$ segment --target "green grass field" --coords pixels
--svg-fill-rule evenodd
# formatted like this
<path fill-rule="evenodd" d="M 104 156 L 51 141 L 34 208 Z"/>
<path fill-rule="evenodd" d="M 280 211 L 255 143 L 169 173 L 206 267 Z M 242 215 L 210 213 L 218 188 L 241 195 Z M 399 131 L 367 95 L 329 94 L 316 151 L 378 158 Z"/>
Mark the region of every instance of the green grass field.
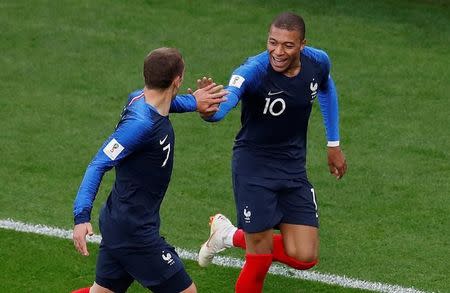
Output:
<path fill-rule="evenodd" d="M 308 158 L 309 177 L 317 192 L 321 218 L 321 260 L 315 271 L 439 292 L 450 292 L 450 157 L 448 149 L 450 145 L 450 7 L 447 1 L 418 0 L 406 1 L 360 1 L 356 0 L 328 1 L 143 1 L 43 1 L 5 0 L 0 3 L 0 197 L 0 217 L 70 229 L 72 225 L 72 203 L 86 166 L 105 138 L 112 132 L 128 93 L 143 86 L 141 72 L 143 59 L 150 50 L 162 46 L 178 46 L 186 61 L 185 88 L 192 86 L 198 77 L 209 75 L 226 84 L 231 71 L 247 57 L 264 50 L 268 23 L 279 11 L 292 10 L 305 16 L 308 44 L 327 51 L 333 63 L 332 71 L 340 96 L 342 146 L 347 156 L 350 171 L 342 181 L 337 182 L 328 174 L 324 132 L 318 107 L 313 110 L 309 131 Z M 239 110 L 235 109 L 219 124 L 206 124 L 195 113 L 170 115 L 177 137 L 174 174 L 162 211 L 162 232 L 173 245 L 196 251 L 208 234 L 208 216 L 220 211 L 234 219 L 234 206 L 230 176 L 230 157 L 234 136 L 239 128 Z M 86 259 L 77 255 L 70 241 L 0 230 L 0 292 L 65 292 L 90 284 L 94 276 L 96 245 L 91 246 L 94 255 Z M 202 292 L 231 292 L 239 271 L 214 266 L 205 270 L 188 260 L 187 268 Z M 354 292 L 313 282 L 270 276 L 264 292 Z M 97 220 L 99 208 L 106 198 L 115 175 L 111 172 L 105 177 L 96 201 L 93 218 Z M 226 251 L 224 255 L 243 256 L 241 251 Z M 129 292 L 144 292 L 138 285 Z"/>

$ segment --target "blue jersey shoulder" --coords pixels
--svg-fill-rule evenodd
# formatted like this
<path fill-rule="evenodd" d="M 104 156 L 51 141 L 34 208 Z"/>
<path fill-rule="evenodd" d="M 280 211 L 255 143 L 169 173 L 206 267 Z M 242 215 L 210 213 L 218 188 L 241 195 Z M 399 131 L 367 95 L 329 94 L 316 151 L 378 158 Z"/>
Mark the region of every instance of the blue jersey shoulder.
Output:
<path fill-rule="evenodd" d="M 128 118 L 132 118 L 137 121 L 133 122 L 141 126 L 146 126 L 146 128 L 150 128 L 153 123 L 153 116 L 151 112 L 159 113 L 154 107 L 149 104 L 145 102 L 145 98 L 143 89 L 139 89 L 129 94 L 127 102 L 125 106 L 121 115 L 121 122 Z"/>
<path fill-rule="evenodd" d="M 257 55 L 249 57 L 245 63 L 253 64 L 256 67 L 263 70 L 266 69 L 269 63 L 269 55 L 267 51 L 268 50 L 266 50 Z"/>
<path fill-rule="evenodd" d="M 331 64 L 330 65 L 330 60 L 326 52 L 322 50 L 307 46 L 306 45 L 302 51 L 302 54 L 308 57 L 315 62 L 318 63 L 321 68 L 328 74 L 330 70 Z"/>
<path fill-rule="evenodd" d="M 244 63 L 241 67 L 246 68 L 244 69 L 256 75 L 261 74 L 267 72 L 267 71 L 269 64 L 269 55 L 267 51 L 264 51 L 257 55 L 249 57 Z"/>
<path fill-rule="evenodd" d="M 138 89 L 134 91 L 129 94 L 128 97 L 127 104 L 134 98 L 142 94 L 143 94 L 143 89 Z"/>
<path fill-rule="evenodd" d="M 240 89 L 243 91 L 252 89 L 258 86 L 258 85 L 261 80 L 261 76 L 267 73 L 267 71 L 269 64 L 269 55 L 267 51 L 265 51 L 257 55 L 247 58 L 245 62 L 235 69 L 229 83 L 229 87 L 232 87 Z"/>

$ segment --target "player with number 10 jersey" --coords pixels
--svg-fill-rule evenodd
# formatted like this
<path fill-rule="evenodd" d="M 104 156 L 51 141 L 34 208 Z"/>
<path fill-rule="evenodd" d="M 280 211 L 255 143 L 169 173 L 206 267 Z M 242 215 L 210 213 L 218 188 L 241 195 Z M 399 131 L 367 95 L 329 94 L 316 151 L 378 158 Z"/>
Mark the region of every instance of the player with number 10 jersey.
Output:
<path fill-rule="evenodd" d="M 275 18 L 269 28 L 266 51 L 249 58 L 233 72 L 229 82 L 227 101 L 221 104 L 219 111 L 205 120 L 213 122 L 221 120 L 241 100 L 241 128 L 237 135 L 233 149 L 232 168 L 232 177 L 237 216 L 237 229 L 225 216 L 218 214 L 212 217 L 210 237 L 201 247 L 199 254 L 199 264 L 204 267 L 210 263 L 215 254 L 228 247 L 234 246 L 246 249 L 246 261 L 236 284 L 236 292 L 261 292 L 265 276 L 273 260 L 278 261 L 298 269 L 309 269 L 317 263 L 319 239 L 318 235 L 319 217 L 315 191 L 307 178 L 306 165 L 307 129 L 313 103 L 317 98 L 323 115 L 328 141 L 328 159 L 330 170 L 338 179 L 344 175 L 346 167 L 345 159 L 339 147 L 338 109 L 337 96 L 333 81 L 330 75 L 330 60 L 324 51 L 306 46 L 305 25 L 302 17 L 286 11 Z M 279 229 L 282 234 L 274 234 L 275 227 Z"/>
<path fill-rule="evenodd" d="M 329 74 L 330 68 L 330 62 L 325 52 L 311 47 L 305 47 L 301 53 L 301 70 L 299 74 L 293 77 L 288 77 L 275 71 L 269 63 L 269 55 L 267 51 L 250 58 L 242 65 L 234 71 L 227 90 L 230 92 L 227 103 L 222 103 L 220 111 L 208 120 L 215 121 L 222 119 L 229 110 L 240 100 L 242 105 L 241 121 L 242 127 L 236 137 L 233 160 L 233 171 L 239 174 L 265 177 L 270 178 L 294 178 L 304 173 L 306 160 L 306 147 L 308 123 L 313 103 L 317 98 L 321 109 L 327 134 L 328 145 L 332 145 L 339 141 L 338 114 L 337 96 L 332 78 Z"/>

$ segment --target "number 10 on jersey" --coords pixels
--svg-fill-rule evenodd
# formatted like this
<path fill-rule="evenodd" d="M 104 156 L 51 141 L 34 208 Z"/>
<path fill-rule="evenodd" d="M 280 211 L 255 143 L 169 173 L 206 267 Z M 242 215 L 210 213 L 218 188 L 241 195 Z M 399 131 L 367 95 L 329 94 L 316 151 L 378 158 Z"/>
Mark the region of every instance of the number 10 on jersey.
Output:
<path fill-rule="evenodd" d="M 267 112 L 274 116 L 278 116 L 283 113 L 286 107 L 286 105 L 285 101 L 281 98 L 277 98 L 273 100 L 272 100 L 269 98 L 264 99 L 266 100 L 265 106 L 263 112 L 263 114 L 267 114 Z M 281 104 L 275 108 L 278 109 L 274 111 L 274 106 L 278 104 Z"/>

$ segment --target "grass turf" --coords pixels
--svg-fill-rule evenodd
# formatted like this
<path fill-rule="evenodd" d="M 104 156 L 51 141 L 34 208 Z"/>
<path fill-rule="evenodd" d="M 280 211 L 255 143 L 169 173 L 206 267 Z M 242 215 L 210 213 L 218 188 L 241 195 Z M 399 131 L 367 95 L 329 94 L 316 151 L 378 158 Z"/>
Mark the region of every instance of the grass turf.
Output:
<path fill-rule="evenodd" d="M 0 285 L 0 292 L 69 292 L 78 288 L 90 286 L 94 280 L 95 272 L 95 262 L 98 251 L 98 245 L 92 244 L 87 245 L 90 252 L 90 257 L 82 257 L 73 250 L 72 241 L 63 239 L 57 239 L 46 236 L 4 230 L 0 229 L 0 241 L 1 247 L 9 247 L 10 249 L 0 251 L 0 256 L 2 260 L 2 281 Z M 234 283 L 239 273 L 238 269 L 233 269 L 214 266 L 206 268 L 200 268 L 194 261 L 184 261 L 187 270 L 195 282 L 199 292 L 232 292 L 234 288 Z M 351 290 L 315 282 L 310 282 L 277 276 L 269 275 L 266 282 L 265 292 L 279 292 L 283 290 L 287 292 L 367 292 L 360 290 Z M 135 282 L 127 292 L 149 292 Z"/>
<path fill-rule="evenodd" d="M 316 270 L 364 279 L 445 292 L 450 290 L 447 278 L 449 274 L 449 207 L 449 114 L 450 8 L 445 1 L 277 1 L 229 1 L 222 3 L 191 1 L 129 1 L 125 2 L 89 1 L 16 1 L 0 2 L 0 51 L 0 142 L 1 163 L 0 168 L 0 217 L 71 228 L 71 206 L 86 165 L 117 122 L 123 102 L 129 92 L 141 86 L 141 63 L 148 51 L 159 46 L 177 46 L 184 54 L 187 66 L 185 85 L 190 87 L 196 78 L 208 74 L 225 84 L 232 69 L 247 57 L 264 49 L 267 25 L 278 11 L 291 10 L 301 13 L 307 22 L 307 37 L 310 44 L 327 50 L 333 62 L 332 72 L 340 94 L 342 143 L 349 162 L 349 171 L 343 181 L 336 183 L 327 173 L 322 122 L 317 106 L 313 111 L 310 125 L 308 165 L 310 178 L 318 194 L 321 218 L 321 261 Z M 230 160 L 233 138 L 239 127 L 239 111 L 235 110 L 221 123 L 213 125 L 202 122 L 196 114 L 171 115 L 177 137 L 173 179 L 163 206 L 163 232 L 173 244 L 195 250 L 207 236 L 207 220 L 209 215 L 219 211 L 235 218 L 230 177 Z M 113 174 L 107 174 L 100 190 L 93 215 L 94 220 L 112 184 Z M 240 252 L 226 252 L 236 256 Z"/>

